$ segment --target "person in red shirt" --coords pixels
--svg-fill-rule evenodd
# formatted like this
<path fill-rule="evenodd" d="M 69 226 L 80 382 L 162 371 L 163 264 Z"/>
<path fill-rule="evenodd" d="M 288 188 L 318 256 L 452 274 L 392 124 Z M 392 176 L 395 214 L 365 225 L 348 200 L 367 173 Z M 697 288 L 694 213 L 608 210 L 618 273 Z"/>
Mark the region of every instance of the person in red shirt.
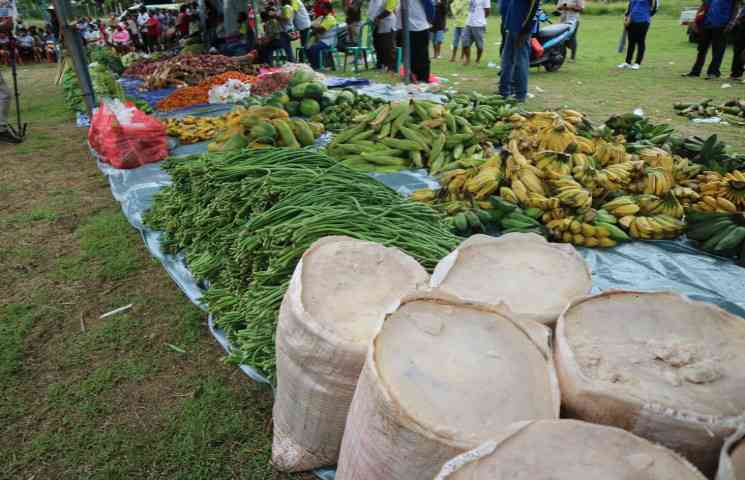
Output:
<path fill-rule="evenodd" d="M 159 45 L 159 41 L 161 33 L 161 27 L 160 22 L 155 15 L 150 15 L 149 19 L 146 21 L 145 25 L 147 29 L 145 33 L 146 43 L 146 49 L 150 52 L 158 49 Z"/>
<path fill-rule="evenodd" d="M 180 37 L 187 37 L 189 34 L 189 28 L 191 20 L 189 15 L 187 11 L 188 9 L 186 5 L 181 5 L 176 21 L 176 27 Z"/>

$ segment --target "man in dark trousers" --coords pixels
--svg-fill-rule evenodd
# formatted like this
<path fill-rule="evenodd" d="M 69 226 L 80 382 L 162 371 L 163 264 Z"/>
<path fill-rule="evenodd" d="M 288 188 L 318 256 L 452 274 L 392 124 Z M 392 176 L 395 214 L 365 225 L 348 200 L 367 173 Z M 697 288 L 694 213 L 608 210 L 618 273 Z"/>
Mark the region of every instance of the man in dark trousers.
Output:
<path fill-rule="evenodd" d="M 409 0 L 407 4 L 408 6 L 408 20 L 410 53 L 411 71 L 413 80 L 419 83 L 428 83 L 430 75 L 429 38 L 429 34 L 431 26 L 431 19 L 433 19 L 435 10 L 433 0 Z M 401 7 L 400 2 L 396 13 L 397 20 L 399 24 L 399 30 L 403 32 L 401 12 Z"/>
<path fill-rule="evenodd" d="M 721 75 L 720 69 L 726 48 L 726 35 L 734 26 L 734 22 L 739 11 L 739 0 L 703 0 L 701 21 L 693 24 L 698 33 L 699 40 L 697 58 L 690 72 L 682 76 L 687 77 L 700 77 L 710 46 L 712 51 L 712 58 L 707 71 L 706 79 L 718 79 Z"/>
<path fill-rule="evenodd" d="M 530 34 L 534 25 L 536 12 L 539 5 L 539 0 L 501 0 L 500 9 L 502 17 L 504 36 L 502 52 L 500 81 L 499 86 L 499 94 L 505 98 L 513 96 L 519 102 L 524 102 L 527 96 L 530 49 Z"/>

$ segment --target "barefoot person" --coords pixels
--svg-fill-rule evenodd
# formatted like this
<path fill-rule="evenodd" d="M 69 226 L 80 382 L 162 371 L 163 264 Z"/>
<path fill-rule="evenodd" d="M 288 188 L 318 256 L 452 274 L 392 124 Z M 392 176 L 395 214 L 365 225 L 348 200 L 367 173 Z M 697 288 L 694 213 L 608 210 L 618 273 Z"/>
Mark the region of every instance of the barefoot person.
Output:
<path fill-rule="evenodd" d="M 458 49 L 461 45 L 463 31 L 468 17 L 468 6 L 469 0 L 452 0 L 450 3 L 450 10 L 453 17 L 454 28 L 453 30 L 452 53 L 450 61 L 454 62 L 456 59 Z"/>
<path fill-rule="evenodd" d="M 464 65 L 470 64 L 470 47 L 472 43 L 476 44 L 477 53 L 475 63 L 479 63 L 483 53 L 484 47 L 484 38 L 487 22 L 486 20 L 490 13 L 490 0 L 469 0 L 468 13 L 468 17 L 463 34 L 463 47 Z"/>

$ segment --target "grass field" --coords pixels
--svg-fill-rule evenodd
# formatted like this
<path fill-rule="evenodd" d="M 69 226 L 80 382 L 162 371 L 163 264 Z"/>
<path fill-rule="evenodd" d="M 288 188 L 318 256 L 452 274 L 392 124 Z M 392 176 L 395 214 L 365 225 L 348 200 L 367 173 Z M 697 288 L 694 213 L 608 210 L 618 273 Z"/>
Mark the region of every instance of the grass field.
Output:
<path fill-rule="evenodd" d="M 43 66 L 20 69 L 25 119 L 30 124 L 29 141 L 17 147 L 0 146 L 0 266 L 4 289 L 0 301 L 0 479 L 76 478 L 285 479 L 268 465 L 271 445 L 271 394 L 266 388 L 254 385 L 235 368 L 222 363 L 223 353 L 207 332 L 204 315 L 181 294 L 157 262 L 149 257 L 135 231 L 128 225 L 86 149 L 84 133 L 63 106 L 61 93 L 52 83 L 55 67 Z M 694 52 L 673 16 L 658 15 L 650 32 L 648 60 L 640 71 L 618 71 L 614 66 L 622 60 L 615 50 L 621 19 L 606 15 L 585 18 L 581 28 L 579 60 L 555 73 L 538 72 L 531 76 L 529 108 L 569 107 L 588 112 L 595 121 L 640 106 L 657 121 L 670 121 L 686 133 L 719 134 L 738 150 L 745 151 L 745 134 L 732 126 L 693 126 L 671 114 L 673 101 L 745 96 L 745 84 L 722 90 L 722 82 L 681 79 L 678 74 L 689 68 Z M 434 61 L 434 73 L 447 77 L 457 89 L 493 92 L 498 71 L 483 66 L 464 68 L 443 60 Z M 496 61 L 498 24 L 492 22 L 485 62 Z M 100 320 L 100 314 L 131 303 L 135 306 L 125 313 Z"/>

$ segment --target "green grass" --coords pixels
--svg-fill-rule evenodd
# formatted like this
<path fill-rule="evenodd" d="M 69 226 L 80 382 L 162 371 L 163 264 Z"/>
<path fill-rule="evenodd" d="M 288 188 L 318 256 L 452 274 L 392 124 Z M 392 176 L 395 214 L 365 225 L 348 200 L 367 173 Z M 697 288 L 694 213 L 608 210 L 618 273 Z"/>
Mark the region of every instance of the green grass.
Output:
<path fill-rule="evenodd" d="M 79 229 L 77 233 L 80 247 L 80 254 L 60 257 L 58 261 L 58 274 L 60 278 L 68 280 L 79 280 L 85 276 L 92 275 L 103 281 L 111 281 L 123 279 L 143 266 L 141 259 L 137 254 L 141 245 L 135 241 L 136 235 L 119 210 L 115 208 L 111 208 L 98 212 L 87 220 Z"/>
<path fill-rule="evenodd" d="M 26 337 L 35 323 L 42 319 L 43 309 L 36 305 L 24 304 L 10 304 L 0 307 L 0 386 L 12 383 L 22 366 L 24 345 Z"/>

